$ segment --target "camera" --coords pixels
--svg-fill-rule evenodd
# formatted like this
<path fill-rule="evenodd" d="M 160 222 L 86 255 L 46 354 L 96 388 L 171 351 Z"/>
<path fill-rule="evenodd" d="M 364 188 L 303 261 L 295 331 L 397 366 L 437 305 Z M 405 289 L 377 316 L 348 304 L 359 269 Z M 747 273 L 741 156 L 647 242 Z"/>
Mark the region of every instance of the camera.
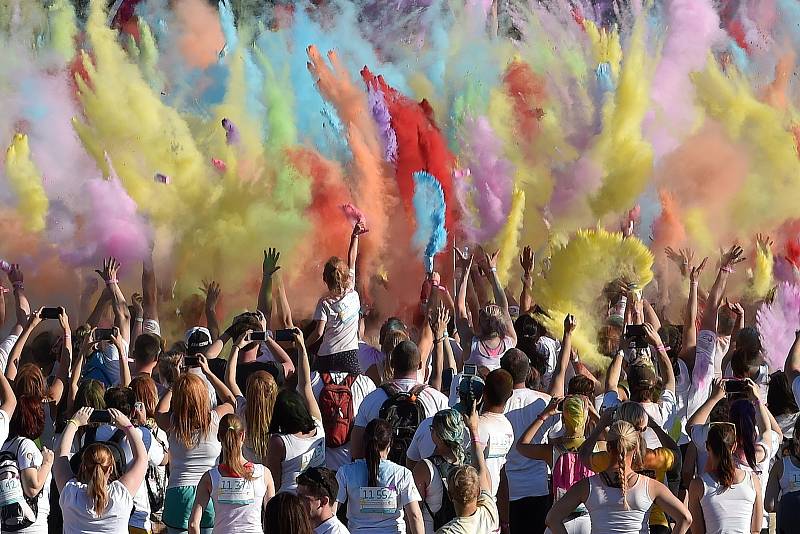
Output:
<path fill-rule="evenodd" d="M 471 415 L 473 405 L 477 405 L 481 403 L 485 385 L 485 381 L 478 375 L 463 375 L 458 387 L 459 403 L 464 407 L 466 415 Z"/>

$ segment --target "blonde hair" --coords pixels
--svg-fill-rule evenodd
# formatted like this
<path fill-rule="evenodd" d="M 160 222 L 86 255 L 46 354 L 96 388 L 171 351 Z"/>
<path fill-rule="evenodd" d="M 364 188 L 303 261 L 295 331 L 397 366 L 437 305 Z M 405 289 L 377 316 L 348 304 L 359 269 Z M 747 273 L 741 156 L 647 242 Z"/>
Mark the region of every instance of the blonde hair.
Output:
<path fill-rule="evenodd" d="M 176 440 L 188 449 L 196 447 L 201 439 L 207 437 L 211 428 L 211 411 L 208 388 L 199 376 L 189 373 L 183 373 L 175 381 L 171 406 L 173 430 Z"/>
<path fill-rule="evenodd" d="M 324 266 L 323 275 L 323 280 L 331 292 L 336 295 L 341 295 L 346 291 L 350 283 L 350 270 L 348 264 L 340 258 L 334 256 L 329 259 Z"/>
<path fill-rule="evenodd" d="M 639 446 L 639 434 L 632 424 L 626 421 L 619 420 L 615 422 L 610 428 L 607 434 L 607 448 L 610 455 L 615 458 L 618 464 L 618 472 L 622 493 L 624 509 L 629 511 L 629 506 L 627 500 L 627 477 L 628 475 L 625 460 L 628 454 L 636 450 Z"/>
<path fill-rule="evenodd" d="M 108 484 L 112 477 L 116 477 L 114 459 L 112 453 L 108 447 L 100 443 L 93 443 L 86 448 L 82 455 L 80 468 L 76 477 L 78 481 L 87 485 L 87 494 L 89 499 L 93 504 L 93 512 L 96 517 L 102 516 L 109 504 Z"/>
<path fill-rule="evenodd" d="M 469 465 L 464 465 L 451 470 L 448 476 L 448 493 L 453 504 L 463 508 L 472 502 L 478 499 L 480 492 L 480 481 L 478 473 L 476 469 Z"/>
<path fill-rule="evenodd" d="M 249 469 L 243 461 L 242 454 L 242 443 L 245 436 L 245 429 L 242 421 L 236 414 L 227 414 L 222 419 L 218 431 L 218 438 L 222 447 L 222 461 L 234 474 L 247 480 L 252 480 L 252 465 Z"/>
<path fill-rule="evenodd" d="M 625 401 L 616 408 L 616 418 L 621 421 L 625 421 L 633 425 L 635 430 L 646 428 L 649 420 L 649 416 L 641 404 L 634 401 Z M 634 470 L 639 470 L 643 468 L 643 464 L 647 450 L 647 445 L 641 434 L 639 434 L 639 443 L 632 463 Z"/>
<path fill-rule="evenodd" d="M 258 371 L 247 379 L 246 397 L 247 401 L 244 415 L 247 429 L 246 444 L 254 453 L 259 463 L 265 463 L 267 456 L 271 422 L 278 392 L 278 387 L 272 375 L 265 371 Z"/>
<path fill-rule="evenodd" d="M 402 342 L 410 339 L 407 333 L 399 330 L 393 330 L 386 334 L 386 335 L 381 346 L 381 351 L 384 356 L 383 360 L 379 363 L 380 378 L 385 382 L 391 381 L 393 378 L 393 373 L 389 362 L 390 356 L 395 347 Z"/>

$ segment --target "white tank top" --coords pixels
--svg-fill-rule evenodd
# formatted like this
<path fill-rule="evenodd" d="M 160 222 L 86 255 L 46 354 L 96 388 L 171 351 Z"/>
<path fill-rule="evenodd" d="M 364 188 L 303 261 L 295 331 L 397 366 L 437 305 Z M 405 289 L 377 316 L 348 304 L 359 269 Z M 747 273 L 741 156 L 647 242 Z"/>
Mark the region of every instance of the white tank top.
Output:
<path fill-rule="evenodd" d="M 800 490 L 800 468 L 796 467 L 794 463 L 791 461 L 791 457 L 785 457 L 782 459 L 783 463 L 783 474 L 780 479 L 780 486 L 782 494 L 794 492 Z"/>
<path fill-rule="evenodd" d="M 226 477 L 220 471 L 220 466 L 209 470 L 211 481 L 211 496 L 214 507 L 214 534 L 218 534 L 234 532 L 238 534 L 263 534 L 261 519 L 263 500 L 266 493 L 265 468 L 260 464 L 253 464 L 253 475 L 251 480 L 237 477 Z"/>
<path fill-rule="evenodd" d="M 430 480 L 426 493 L 423 498 L 427 506 L 421 505 L 426 534 L 434 534 L 434 528 L 433 517 L 428 513 L 428 508 L 435 514 L 441 509 L 445 488 L 440 474 L 438 470 L 431 460 L 425 459 L 423 461 L 428 469 Z"/>
<path fill-rule="evenodd" d="M 308 437 L 279 434 L 285 449 L 285 456 L 281 466 L 282 473 L 281 480 L 281 485 L 277 492 L 286 491 L 295 493 L 297 488 L 296 477 L 310 468 L 323 466 L 325 462 L 325 435 L 321 421 L 314 419 L 316 430 L 315 435 Z"/>
<path fill-rule="evenodd" d="M 649 478 L 637 474 L 634 484 L 625 492 L 629 509 L 625 510 L 621 488 L 607 486 L 599 474 L 588 478 L 590 487 L 589 496 L 585 504 L 589 512 L 592 526 L 597 525 L 603 533 L 614 534 L 649 534 L 649 511 L 653 502 L 648 490 Z"/>
<path fill-rule="evenodd" d="M 708 473 L 704 473 L 701 478 L 704 486 L 704 493 L 700 502 L 703 512 L 707 534 L 749 534 L 751 530 L 751 522 L 756 494 L 752 477 L 750 472 L 744 470 L 745 476 L 741 482 L 725 489 Z"/>

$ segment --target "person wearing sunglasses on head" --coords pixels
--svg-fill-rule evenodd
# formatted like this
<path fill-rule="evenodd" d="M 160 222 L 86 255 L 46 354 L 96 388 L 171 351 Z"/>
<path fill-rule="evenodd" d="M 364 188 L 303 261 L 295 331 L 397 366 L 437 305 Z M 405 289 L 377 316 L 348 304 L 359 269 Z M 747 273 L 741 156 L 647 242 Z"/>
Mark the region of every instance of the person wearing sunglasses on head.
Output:
<path fill-rule="evenodd" d="M 339 490 L 339 486 L 336 476 L 336 472 L 325 467 L 313 467 L 298 476 L 297 481 L 297 495 L 303 498 L 308 507 L 310 519 L 314 530 L 314 534 L 350 534 L 350 530 L 336 517 L 336 497 Z"/>

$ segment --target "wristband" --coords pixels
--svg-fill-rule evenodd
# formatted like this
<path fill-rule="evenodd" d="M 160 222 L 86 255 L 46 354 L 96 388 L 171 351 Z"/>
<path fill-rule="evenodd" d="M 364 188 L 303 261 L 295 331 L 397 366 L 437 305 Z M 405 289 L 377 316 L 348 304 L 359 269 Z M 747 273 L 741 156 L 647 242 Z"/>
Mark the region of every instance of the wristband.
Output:
<path fill-rule="evenodd" d="M 132 424 L 124 426 L 125 429 L 131 429 L 135 427 L 133 426 L 135 425 Z"/>
<path fill-rule="evenodd" d="M 19 282 L 13 282 L 13 284 L 12 285 L 15 290 L 20 290 L 24 289 L 24 283 L 21 281 L 17 281 Z"/>
<path fill-rule="evenodd" d="M 721 271 L 728 273 L 733 273 L 736 271 L 733 269 L 734 268 L 729 266 L 725 266 L 721 268 Z"/>
<path fill-rule="evenodd" d="M 491 267 L 490 270 L 491 272 L 495 273 L 497 272 L 497 268 L 495 267 Z"/>
<path fill-rule="evenodd" d="M 74 424 L 76 428 L 80 428 L 80 426 L 76 420 L 71 418 L 66 421 L 67 426 L 69 423 Z"/>
<path fill-rule="evenodd" d="M 134 319 L 136 320 L 134 321 L 141 323 L 143 323 L 144 319 L 142 317 L 138 317 Z"/>
<path fill-rule="evenodd" d="M 114 278 L 106 280 L 105 281 L 106 285 L 118 284 L 118 279 Z"/>
<path fill-rule="evenodd" d="M 483 446 L 486 444 L 483 442 L 479 440 L 481 439 L 474 437 L 472 439 L 472 443 L 474 444 L 478 444 Z"/>

